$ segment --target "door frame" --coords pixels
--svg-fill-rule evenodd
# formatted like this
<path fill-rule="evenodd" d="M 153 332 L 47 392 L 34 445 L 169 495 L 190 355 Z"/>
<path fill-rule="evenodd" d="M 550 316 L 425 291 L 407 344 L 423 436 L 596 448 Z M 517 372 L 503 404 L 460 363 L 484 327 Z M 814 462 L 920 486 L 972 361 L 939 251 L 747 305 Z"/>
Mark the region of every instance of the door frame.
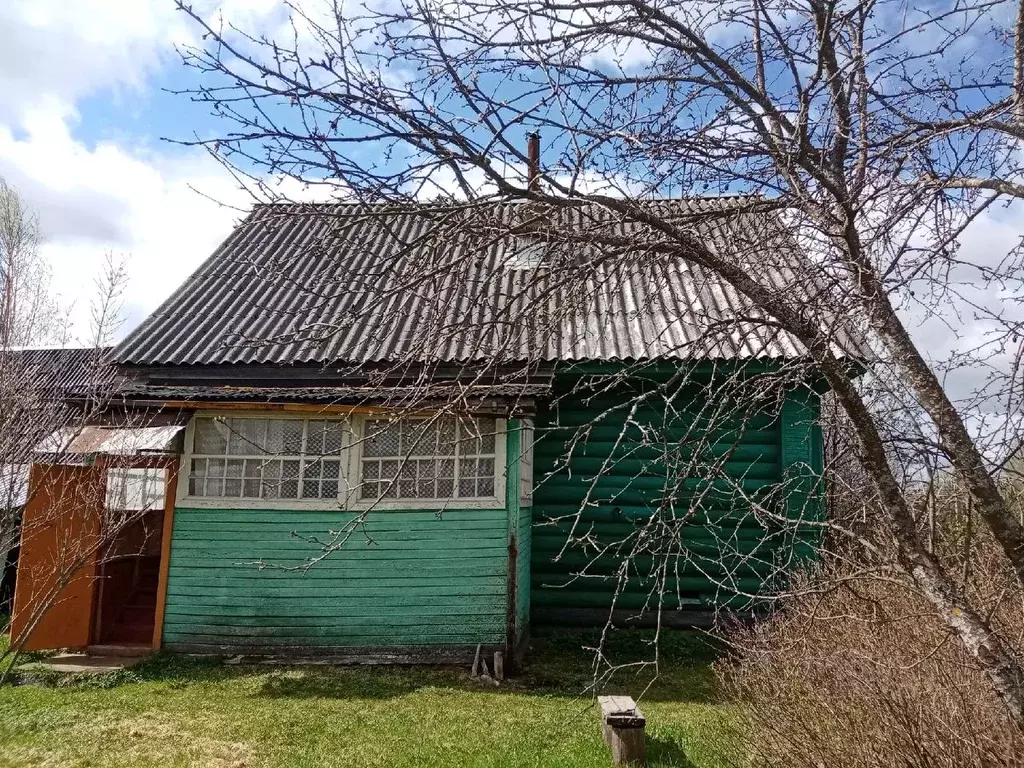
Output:
<path fill-rule="evenodd" d="M 176 497 L 180 460 L 179 456 L 153 455 L 124 455 L 104 454 L 96 457 L 96 465 L 101 467 L 105 471 L 111 469 L 165 469 L 164 504 L 161 538 L 159 573 L 154 621 L 154 630 L 150 645 L 153 651 L 159 651 L 162 646 L 162 639 L 173 526 L 174 508 Z M 93 621 L 93 632 L 98 631 L 97 622 Z M 94 607 L 94 618 L 98 609 Z"/>

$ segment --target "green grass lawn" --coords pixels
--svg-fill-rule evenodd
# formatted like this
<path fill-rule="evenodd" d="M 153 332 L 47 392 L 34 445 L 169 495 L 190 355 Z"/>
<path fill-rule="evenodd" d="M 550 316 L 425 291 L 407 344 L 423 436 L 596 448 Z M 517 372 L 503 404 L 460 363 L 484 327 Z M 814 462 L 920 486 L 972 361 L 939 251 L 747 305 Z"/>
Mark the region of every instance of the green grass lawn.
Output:
<path fill-rule="evenodd" d="M 218 660 L 159 655 L 133 668 L 99 678 L 28 679 L 0 688 L 0 766 L 212 766 L 238 768 L 300 766 L 547 766 L 563 768 L 610 765 L 609 754 L 601 739 L 598 716 L 585 689 L 591 678 L 588 656 L 578 649 L 586 639 L 574 634 L 534 639 L 528 669 L 499 688 L 473 679 L 462 669 L 225 666 Z M 662 671 L 643 696 L 651 766 L 733 766 L 730 707 L 717 701 L 709 663 L 712 655 L 695 636 L 679 634 L 662 641 Z M 617 662 L 638 658 L 649 635 L 631 631 L 618 633 L 611 658 Z M 613 679 L 606 691 L 636 695 L 646 688 L 652 674 L 624 674 Z"/>

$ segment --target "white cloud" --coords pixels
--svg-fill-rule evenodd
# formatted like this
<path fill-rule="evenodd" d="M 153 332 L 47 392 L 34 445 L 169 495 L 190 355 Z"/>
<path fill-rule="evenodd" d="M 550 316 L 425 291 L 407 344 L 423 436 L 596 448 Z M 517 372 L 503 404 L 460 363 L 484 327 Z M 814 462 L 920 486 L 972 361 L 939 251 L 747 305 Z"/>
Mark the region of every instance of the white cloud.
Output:
<path fill-rule="evenodd" d="M 165 150 L 155 152 L 125 138 L 88 146 L 74 136 L 81 100 L 99 95 L 111 98 L 109 128 L 117 129 L 117 110 L 130 100 L 124 97 L 143 92 L 154 74 L 177 61 L 174 44 L 194 41 L 195 27 L 166 0 L 9 0 L 0 3 L 0 146 L 0 174 L 17 188 L 39 215 L 46 242 L 43 249 L 53 268 L 54 287 L 68 305 L 74 330 L 83 335 L 88 325 L 88 305 L 106 250 L 130 255 L 127 266 L 131 279 L 125 296 L 128 324 L 135 325 L 164 298 L 226 237 L 240 213 L 213 201 L 246 208 L 251 200 L 219 165 L 201 151 Z M 223 3 L 197 2 L 205 13 L 218 6 L 225 20 L 249 24 L 279 23 L 280 4 L 272 0 L 229 0 Z"/>
<path fill-rule="evenodd" d="M 197 153 L 184 153 L 173 156 L 141 156 L 109 142 L 89 148 L 73 139 L 61 119 L 38 114 L 28 124 L 45 126 L 38 130 L 29 127 L 24 137 L 15 137 L 10 130 L 0 127 L 0 171 L 38 212 L 47 241 L 43 249 L 54 271 L 54 288 L 66 302 L 73 302 L 72 319 L 79 334 L 87 327 L 88 306 L 94 278 L 101 271 L 105 250 L 131 255 L 127 263 L 130 280 L 125 300 L 136 323 L 189 274 L 229 231 L 239 214 L 195 192 L 192 187 L 218 200 L 244 207 L 248 200 L 212 159 Z"/>

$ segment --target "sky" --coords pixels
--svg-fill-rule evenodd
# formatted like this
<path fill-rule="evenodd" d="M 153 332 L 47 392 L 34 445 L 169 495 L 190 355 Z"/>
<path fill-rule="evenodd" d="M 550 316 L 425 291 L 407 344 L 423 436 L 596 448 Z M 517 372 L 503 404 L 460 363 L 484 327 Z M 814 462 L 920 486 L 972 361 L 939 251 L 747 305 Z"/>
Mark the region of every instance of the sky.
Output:
<path fill-rule="evenodd" d="M 88 306 L 107 251 L 125 258 L 129 275 L 120 336 L 136 325 L 180 284 L 229 233 L 251 201 L 206 152 L 171 143 L 214 130 L 206 111 L 182 97 L 165 92 L 185 85 L 190 73 L 182 67 L 174 44 L 195 42 L 195 32 L 169 0 L 3 0 L 0 6 L 0 173 L 38 214 L 44 239 L 43 254 L 53 267 L 53 283 L 80 339 L 88 335 Z M 274 0 L 198 1 L 195 7 L 220 8 L 227 19 L 255 25 L 272 24 L 280 12 Z"/>
<path fill-rule="evenodd" d="M 202 150 L 173 143 L 195 136 L 213 136 L 218 129 L 204 107 L 169 92 L 195 83 L 192 72 L 182 65 L 174 45 L 197 43 L 195 27 L 166 0 L 0 0 L 0 175 L 19 190 L 30 207 L 37 210 L 44 237 L 44 255 L 53 267 L 53 283 L 80 340 L 88 337 L 89 302 L 106 253 L 125 258 L 129 277 L 120 336 L 128 332 L 163 301 L 222 242 L 252 202 L 220 165 Z M 1005 254 L 1024 233 L 1024 210 L 1019 206 L 987 213 L 961 244 L 966 255 Z M 248 30 L 281 31 L 285 13 L 279 0 L 194 0 L 195 7 L 208 19 L 215 14 Z M 928 353 L 941 358 L 957 347 L 975 346 L 986 328 L 971 322 L 969 310 L 952 321 L 959 333 L 934 318 L 913 330 Z M 971 297 L 982 305 L 999 304 L 1003 297 L 987 294 Z"/>

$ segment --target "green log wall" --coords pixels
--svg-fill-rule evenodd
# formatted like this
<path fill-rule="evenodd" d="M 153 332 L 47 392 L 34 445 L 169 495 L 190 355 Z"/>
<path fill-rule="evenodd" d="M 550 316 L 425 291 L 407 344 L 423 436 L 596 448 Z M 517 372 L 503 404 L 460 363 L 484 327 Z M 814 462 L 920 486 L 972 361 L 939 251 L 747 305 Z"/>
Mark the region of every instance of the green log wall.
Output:
<path fill-rule="evenodd" d="M 344 548 L 304 571 L 282 569 L 301 565 L 321 550 L 306 538 L 324 539 L 353 519 L 354 512 L 330 511 L 178 508 L 174 516 L 163 640 L 169 650 L 348 653 L 393 649 L 435 651 L 506 645 L 510 629 L 517 640 L 522 633 L 518 618 L 529 614 L 529 510 L 520 509 L 517 467 L 511 467 L 506 487 L 506 508 L 371 512 L 363 532 L 355 533 Z M 522 536 L 525 515 L 526 546 L 515 567 L 518 585 L 510 591 L 510 536 Z M 518 432 L 510 423 L 508 457 L 518 456 Z M 514 627 L 508 610 L 509 600 L 515 600 Z"/>
<path fill-rule="evenodd" d="M 613 371 L 604 379 L 565 373 L 556 380 L 558 399 L 538 411 L 532 546 L 532 622 L 536 625 L 601 625 L 613 604 L 623 619 L 645 610 L 650 621 L 658 604 L 680 622 L 722 606 L 744 609 L 752 604 L 748 596 L 770 587 L 766 579 L 779 579 L 778 566 L 796 546 L 807 551 L 808 536 L 795 538 L 787 526 L 767 527 L 750 514 L 750 506 L 736 490 L 788 514 L 807 514 L 813 483 L 806 468 L 820 467 L 820 439 L 816 439 L 817 397 L 809 389 L 797 387 L 782 403 L 740 405 L 741 417 L 731 420 L 708 416 L 715 387 L 693 385 L 661 392 L 671 371 L 612 385 Z M 729 479 L 709 480 L 700 462 L 719 462 Z M 774 501 L 786 477 L 787 501 Z M 715 425 L 709 433 L 700 424 Z M 577 541 L 565 546 L 571 533 Z"/>

